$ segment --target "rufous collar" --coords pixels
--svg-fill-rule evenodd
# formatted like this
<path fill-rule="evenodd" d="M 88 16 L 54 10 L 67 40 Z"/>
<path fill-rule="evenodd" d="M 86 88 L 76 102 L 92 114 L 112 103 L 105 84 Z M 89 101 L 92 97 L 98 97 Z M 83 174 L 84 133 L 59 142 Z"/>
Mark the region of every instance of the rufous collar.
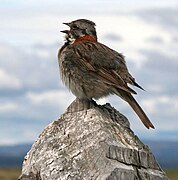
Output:
<path fill-rule="evenodd" d="M 82 41 L 92 41 L 96 42 L 97 40 L 98 39 L 94 36 L 86 35 L 84 36 L 83 36 L 79 38 L 77 38 L 74 42 L 74 44 L 78 43 Z"/>

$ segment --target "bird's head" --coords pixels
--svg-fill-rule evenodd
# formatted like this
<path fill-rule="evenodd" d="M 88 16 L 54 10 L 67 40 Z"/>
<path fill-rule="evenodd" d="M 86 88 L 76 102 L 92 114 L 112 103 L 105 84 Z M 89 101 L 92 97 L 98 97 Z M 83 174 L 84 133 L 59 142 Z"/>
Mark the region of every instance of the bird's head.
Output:
<path fill-rule="evenodd" d="M 81 37 L 85 36 L 89 35 L 87 36 L 92 36 L 96 38 L 97 38 L 96 30 L 95 27 L 95 23 L 89 20 L 84 19 L 80 19 L 73 21 L 69 23 L 62 23 L 69 26 L 70 28 L 71 29 L 65 32 L 70 38 L 75 40 Z"/>

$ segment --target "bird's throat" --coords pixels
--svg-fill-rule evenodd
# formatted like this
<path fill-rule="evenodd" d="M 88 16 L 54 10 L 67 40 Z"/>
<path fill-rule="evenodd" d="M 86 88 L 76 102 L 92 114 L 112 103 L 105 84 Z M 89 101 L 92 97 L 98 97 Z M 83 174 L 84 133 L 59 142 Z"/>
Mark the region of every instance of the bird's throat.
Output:
<path fill-rule="evenodd" d="M 92 41 L 96 42 L 97 41 L 97 37 L 88 35 L 87 35 L 80 37 L 75 40 L 74 43 L 74 44 L 78 43 L 82 41 Z"/>

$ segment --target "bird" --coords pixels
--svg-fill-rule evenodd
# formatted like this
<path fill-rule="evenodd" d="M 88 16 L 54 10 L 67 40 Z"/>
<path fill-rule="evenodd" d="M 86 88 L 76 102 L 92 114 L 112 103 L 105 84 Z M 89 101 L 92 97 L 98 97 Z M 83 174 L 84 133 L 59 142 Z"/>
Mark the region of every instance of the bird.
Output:
<path fill-rule="evenodd" d="M 144 90 L 136 81 L 134 77 L 129 73 L 125 60 L 125 56 L 118 52 L 99 42 L 97 36 L 96 27 L 95 29 L 96 24 L 90 20 L 84 19 L 78 19 L 68 23 L 62 23 L 69 27 L 69 30 L 60 31 L 65 34 L 65 42 L 63 46 L 59 49 L 58 56 L 58 60 L 60 71 L 61 78 L 63 82 L 67 87 L 76 97 L 80 99 L 87 100 L 98 99 L 106 96 L 115 94 L 128 103 L 138 116 L 146 128 L 155 128 L 151 121 L 132 95 L 137 94 L 129 85 L 135 86 L 140 89 Z"/>

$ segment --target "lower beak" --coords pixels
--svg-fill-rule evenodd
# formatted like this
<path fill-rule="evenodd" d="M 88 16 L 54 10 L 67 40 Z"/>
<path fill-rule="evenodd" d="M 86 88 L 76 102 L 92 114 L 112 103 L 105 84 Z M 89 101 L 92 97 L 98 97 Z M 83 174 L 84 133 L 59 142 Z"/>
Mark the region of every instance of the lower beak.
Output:
<path fill-rule="evenodd" d="M 59 32 L 61 32 L 67 34 L 68 34 L 69 31 L 67 30 L 63 30 Z"/>

